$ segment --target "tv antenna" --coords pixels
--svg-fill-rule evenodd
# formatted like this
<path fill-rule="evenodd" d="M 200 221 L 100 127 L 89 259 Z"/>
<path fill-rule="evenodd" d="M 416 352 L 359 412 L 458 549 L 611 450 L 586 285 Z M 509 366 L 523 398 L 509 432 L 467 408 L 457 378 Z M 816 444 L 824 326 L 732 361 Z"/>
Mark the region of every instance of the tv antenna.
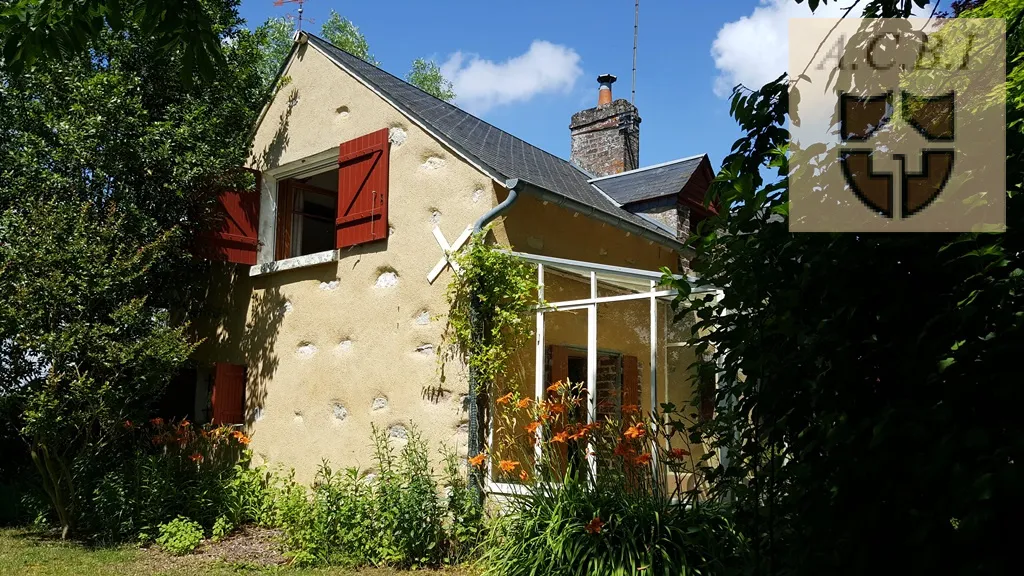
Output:
<path fill-rule="evenodd" d="M 310 0 L 274 0 L 273 5 L 276 7 L 280 7 L 290 3 L 298 4 L 297 13 L 298 17 L 297 29 L 298 33 L 302 31 L 303 15 L 304 11 L 303 4 Z M 313 20 L 310 17 L 309 22 L 313 24 Z"/>
<path fill-rule="evenodd" d="M 634 28 L 633 58 L 631 96 L 631 104 L 635 105 L 636 81 L 637 48 L 638 29 L 639 9 L 639 0 L 635 0 Z"/>

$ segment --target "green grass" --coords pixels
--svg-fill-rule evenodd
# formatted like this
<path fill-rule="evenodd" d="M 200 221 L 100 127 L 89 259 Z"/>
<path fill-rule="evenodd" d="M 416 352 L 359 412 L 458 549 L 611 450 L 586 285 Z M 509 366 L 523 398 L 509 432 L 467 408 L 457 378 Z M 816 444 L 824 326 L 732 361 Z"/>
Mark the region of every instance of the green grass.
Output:
<path fill-rule="evenodd" d="M 357 574 L 364 576 L 391 576 L 413 573 L 387 569 L 370 569 L 357 571 L 337 568 L 315 569 L 298 569 L 287 567 L 257 567 L 228 564 L 192 556 L 174 559 L 152 551 L 147 552 L 131 546 L 111 548 L 92 548 L 78 543 L 55 540 L 30 531 L 18 529 L 0 529 L 0 575 L 9 576 L 124 576 L 140 574 L 151 574 L 165 576 L 221 576 L 273 574 L 283 576 L 351 576 Z M 440 576 L 473 576 L 476 572 L 463 568 L 425 573 Z"/>

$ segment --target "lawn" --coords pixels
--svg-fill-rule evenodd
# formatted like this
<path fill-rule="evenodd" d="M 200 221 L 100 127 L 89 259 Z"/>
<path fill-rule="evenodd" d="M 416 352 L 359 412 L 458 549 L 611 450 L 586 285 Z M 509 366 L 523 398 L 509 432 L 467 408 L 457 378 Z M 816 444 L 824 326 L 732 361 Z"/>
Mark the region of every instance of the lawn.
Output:
<path fill-rule="evenodd" d="M 273 574 L 303 576 L 348 576 L 358 574 L 362 576 L 392 576 L 413 573 L 390 569 L 353 570 L 336 568 L 316 569 L 300 569 L 283 566 L 247 563 L 243 561 L 227 562 L 201 547 L 198 554 L 182 557 L 171 557 L 154 548 L 145 549 L 129 546 L 113 548 L 91 548 L 78 543 L 60 541 L 36 532 L 16 529 L 0 529 L 0 574 L 7 576 L 124 576 L 142 574 L 170 576 L 216 576 Z M 465 568 L 430 572 L 418 571 L 417 574 L 434 574 L 438 576 L 474 576 L 474 572 Z"/>

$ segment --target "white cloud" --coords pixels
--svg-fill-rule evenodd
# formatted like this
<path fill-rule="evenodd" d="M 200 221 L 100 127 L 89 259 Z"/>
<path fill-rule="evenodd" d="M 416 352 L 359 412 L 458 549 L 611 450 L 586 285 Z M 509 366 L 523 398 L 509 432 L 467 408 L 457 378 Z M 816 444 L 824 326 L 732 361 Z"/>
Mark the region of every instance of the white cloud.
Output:
<path fill-rule="evenodd" d="M 441 67 L 442 74 L 451 81 L 460 106 L 474 113 L 483 113 L 496 106 L 527 101 L 537 95 L 545 93 L 569 93 L 582 73 L 579 54 L 571 48 L 536 39 L 525 53 L 500 63 L 484 59 L 477 55 L 458 52 L 451 55 Z"/>
<path fill-rule="evenodd" d="M 741 84 L 756 89 L 779 76 L 788 69 L 788 19 L 793 18 L 822 17 L 831 18 L 842 17 L 853 0 L 829 0 L 828 4 L 821 3 L 812 15 L 807 2 L 797 3 L 793 0 L 760 0 L 759 4 L 751 14 L 721 26 L 710 50 L 720 74 L 715 78 L 713 90 L 720 97 L 728 97 L 734 85 Z M 922 9 L 915 5 L 912 16 L 927 17 L 931 8 Z M 849 17 L 860 16 L 860 7 L 855 7 Z"/>
<path fill-rule="evenodd" d="M 711 53 L 720 74 L 715 78 L 713 90 L 720 97 L 727 97 L 735 85 L 740 84 L 756 89 L 773 80 L 786 71 L 788 64 L 788 22 L 790 18 L 807 17 L 811 14 L 806 2 L 798 4 L 792 0 L 760 0 L 760 5 L 749 15 L 723 25 L 712 44 Z M 819 6 L 813 16 L 840 17 L 849 3 L 830 2 Z"/>

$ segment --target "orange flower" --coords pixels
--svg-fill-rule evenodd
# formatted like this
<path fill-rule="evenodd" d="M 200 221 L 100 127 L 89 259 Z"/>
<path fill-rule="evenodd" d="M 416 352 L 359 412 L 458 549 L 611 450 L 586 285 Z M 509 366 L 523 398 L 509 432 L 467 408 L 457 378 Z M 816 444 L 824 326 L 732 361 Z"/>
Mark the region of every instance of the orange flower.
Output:
<path fill-rule="evenodd" d="M 164 422 L 163 418 L 157 417 L 150 420 L 150 424 L 154 426 L 161 426 L 165 423 Z"/>
<path fill-rule="evenodd" d="M 502 460 L 499 465 L 503 472 L 511 472 L 521 465 L 519 461 Z"/>
<path fill-rule="evenodd" d="M 566 412 L 566 405 L 558 403 L 550 404 L 546 407 L 550 413 L 556 414 L 560 414 Z"/>
<path fill-rule="evenodd" d="M 537 429 L 541 426 L 541 422 L 537 421 L 534 421 L 523 427 L 528 433 L 533 434 L 535 433 Z"/>
<path fill-rule="evenodd" d="M 552 439 L 552 442 L 566 443 L 568 439 L 568 435 L 566 431 L 561 431 L 556 433 Z"/>
<path fill-rule="evenodd" d="M 517 406 L 517 407 L 521 409 L 529 407 L 531 403 L 531 399 L 529 397 L 525 397 L 518 401 Z"/>
<path fill-rule="evenodd" d="M 636 439 L 644 436 L 645 432 L 643 428 L 643 423 L 638 423 L 629 427 L 624 433 L 624 437 L 631 439 Z"/>
<path fill-rule="evenodd" d="M 519 475 L 520 479 L 524 482 L 528 480 L 529 476 L 525 469 L 521 470 Z"/>
<path fill-rule="evenodd" d="M 475 456 L 468 459 L 468 462 L 473 466 L 481 469 L 486 459 L 486 454 L 480 453 Z"/>
<path fill-rule="evenodd" d="M 123 424 L 123 425 L 126 429 L 130 429 L 133 427 L 133 423 L 129 420 L 126 419 Z"/>
<path fill-rule="evenodd" d="M 236 430 L 237 431 L 233 431 L 231 435 L 242 445 L 247 445 L 250 443 L 250 439 L 246 435 L 240 431 Z"/>
<path fill-rule="evenodd" d="M 684 449 L 680 448 L 674 448 L 669 451 L 669 453 L 672 458 L 681 459 L 685 457 L 690 455 L 690 452 Z"/>
<path fill-rule="evenodd" d="M 623 405 L 620 411 L 624 414 L 635 414 L 639 413 L 639 407 L 633 403 L 628 405 Z"/>
<path fill-rule="evenodd" d="M 596 534 L 600 533 L 604 523 L 599 517 L 594 517 L 585 527 L 587 532 L 592 534 Z"/>
<path fill-rule="evenodd" d="M 551 393 L 557 392 L 562 385 L 562 384 L 561 380 L 550 385 L 547 389 L 548 392 L 553 392 Z"/>
<path fill-rule="evenodd" d="M 614 454 L 626 458 L 632 458 L 634 453 L 635 453 L 633 449 L 625 443 L 619 443 L 614 450 Z"/>
<path fill-rule="evenodd" d="M 190 426 L 190 422 L 186 419 L 184 419 L 180 422 L 179 426 L 183 428 L 186 428 Z"/>
<path fill-rule="evenodd" d="M 506 404 L 512 400 L 513 394 L 514 393 L 510 392 L 505 395 L 498 398 L 496 401 L 499 404 Z"/>
<path fill-rule="evenodd" d="M 198 453 L 195 453 L 190 456 L 190 459 L 194 462 L 200 463 L 204 460 L 202 455 Z"/>
<path fill-rule="evenodd" d="M 643 465 L 647 464 L 651 461 L 652 457 L 650 453 L 645 452 L 637 456 L 634 461 L 638 465 Z"/>

